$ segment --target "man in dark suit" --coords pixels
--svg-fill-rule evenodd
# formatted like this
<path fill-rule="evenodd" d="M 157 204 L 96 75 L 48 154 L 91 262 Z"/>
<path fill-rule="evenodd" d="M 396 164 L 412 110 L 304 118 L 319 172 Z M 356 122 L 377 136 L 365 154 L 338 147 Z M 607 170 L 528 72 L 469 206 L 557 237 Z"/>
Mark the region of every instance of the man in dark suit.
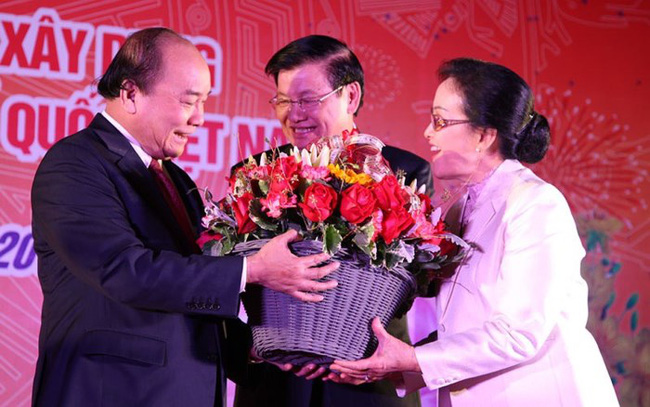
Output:
<path fill-rule="evenodd" d="M 236 332 L 224 332 L 224 319 L 237 317 L 240 294 L 247 282 L 259 284 L 314 302 L 322 297 L 316 293 L 337 284 L 314 281 L 334 270 L 336 265 L 317 267 L 327 256 L 294 257 L 286 245 L 297 236 L 294 232 L 277 237 L 250 258 L 201 256 L 196 243 L 203 211 L 200 197 L 190 177 L 169 160 L 182 154 L 188 135 L 203 123 L 203 107 L 211 87 L 209 67 L 193 45 L 168 28 L 150 28 L 135 33 L 128 38 L 97 85 L 99 93 L 106 98 L 106 110 L 94 118 L 89 127 L 57 143 L 48 151 L 37 170 L 32 189 L 33 232 L 39 277 L 44 295 L 38 358 L 33 393 L 34 406 L 223 406 L 225 398 L 224 358 L 235 355 L 225 345 L 240 342 L 241 361 L 245 361 L 249 351 L 245 340 L 231 341 Z"/>
<path fill-rule="evenodd" d="M 270 101 L 282 126 L 283 131 L 291 144 L 279 147 L 280 151 L 287 151 L 294 145 L 300 148 L 308 147 L 320 138 L 349 132 L 356 128 L 354 119 L 363 102 L 364 76 L 362 68 L 356 56 L 344 43 L 328 36 L 312 35 L 291 42 L 272 56 L 265 68 L 265 73 L 275 79 L 277 94 Z M 323 373 L 323 369 L 307 366 L 298 371 L 299 377 L 267 363 L 249 366 L 250 377 L 248 383 L 237 388 L 235 407 L 272 406 L 284 407 L 349 406 L 420 406 L 418 395 L 414 393 L 405 398 L 398 398 L 393 385 L 388 381 L 367 384 L 356 387 L 349 385 L 305 379 L 317 378 Z M 419 185 L 426 184 L 428 191 L 433 190 L 429 162 L 414 154 L 391 146 L 385 146 L 381 152 L 394 171 L 401 170 L 405 172 L 407 184 L 416 178 Z M 391 321 L 388 327 L 389 332 L 409 343 L 405 317 Z"/>

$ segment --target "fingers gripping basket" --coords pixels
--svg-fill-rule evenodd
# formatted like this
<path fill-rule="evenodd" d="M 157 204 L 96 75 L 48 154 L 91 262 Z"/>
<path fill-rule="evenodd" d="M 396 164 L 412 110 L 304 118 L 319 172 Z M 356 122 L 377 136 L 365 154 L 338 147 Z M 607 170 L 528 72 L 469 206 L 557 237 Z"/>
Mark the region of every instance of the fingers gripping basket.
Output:
<path fill-rule="evenodd" d="M 252 328 L 254 345 L 259 355 L 265 359 L 280 363 L 329 365 L 334 359 L 354 360 L 370 356 L 376 347 L 376 341 L 370 327 L 372 319 L 377 315 L 384 326 L 392 319 L 399 307 L 414 294 L 416 285 L 415 280 L 411 273 L 399 266 L 391 270 L 374 267 L 348 253 L 345 249 L 341 249 L 333 258 L 341 263 L 339 268 L 324 280 L 332 278 L 339 282 L 335 289 L 324 292 L 324 300 L 317 303 L 306 303 L 289 295 L 258 286 L 249 286 L 242 300 Z M 322 252 L 322 241 L 301 241 L 291 244 L 292 251 L 300 256 Z M 242 255 L 249 255 L 258 251 L 268 240 L 256 240 L 238 244 L 232 253 Z"/>

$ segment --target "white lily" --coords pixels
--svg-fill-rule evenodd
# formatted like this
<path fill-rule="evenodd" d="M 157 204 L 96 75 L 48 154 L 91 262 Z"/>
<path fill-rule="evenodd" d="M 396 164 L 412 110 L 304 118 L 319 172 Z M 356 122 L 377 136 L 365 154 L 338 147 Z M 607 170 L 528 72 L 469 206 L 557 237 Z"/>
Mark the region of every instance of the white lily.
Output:
<path fill-rule="evenodd" d="M 320 154 L 315 154 L 319 152 L 317 152 L 312 144 L 312 158 L 317 158 L 314 160 L 312 160 L 312 166 L 325 167 L 329 164 L 330 160 L 330 148 L 326 145 L 322 147 Z"/>
<path fill-rule="evenodd" d="M 309 150 L 305 149 L 299 150 L 296 146 L 292 149 L 291 153 L 295 158 L 297 162 L 303 162 L 303 164 L 308 165 L 314 167 L 325 167 L 329 164 L 330 160 L 330 150 L 328 146 L 323 146 L 320 152 L 317 146 L 312 145 Z"/>
<path fill-rule="evenodd" d="M 267 158 L 266 152 L 263 152 L 260 158 L 260 166 L 266 166 L 268 161 L 268 156 Z"/>
<path fill-rule="evenodd" d="M 291 150 L 291 154 L 295 159 L 297 163 L 299 163 L 303 161 L 303 159 L 301 155 L 301 151 L 297 146 L 293 146 L 293 147 Z"/>
<path fill-rule="evenodd" d="M 417 178 L 415 178 L 408 186 L 408 187 L 413 193 L 420 194 L 424 194 L 426 191 L 426 184 L 423 184 L 418 186 Z"/>

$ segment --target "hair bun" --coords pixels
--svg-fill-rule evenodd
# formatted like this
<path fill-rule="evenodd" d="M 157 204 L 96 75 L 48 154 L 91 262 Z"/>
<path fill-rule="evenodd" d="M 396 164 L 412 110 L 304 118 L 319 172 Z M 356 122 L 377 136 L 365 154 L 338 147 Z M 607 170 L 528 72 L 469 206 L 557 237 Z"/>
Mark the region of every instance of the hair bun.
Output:
<path fill-rule="evenodd" d="M 515 148 L 515 155 L 518 160 L 527 163 L 535 163 L 541 160 L 545 155 L 550 144 L 550 128 L 547 119 L 542 115 L 534 111 L 533 116 L 529 122 L 516 136 L 518 141 Z"/>

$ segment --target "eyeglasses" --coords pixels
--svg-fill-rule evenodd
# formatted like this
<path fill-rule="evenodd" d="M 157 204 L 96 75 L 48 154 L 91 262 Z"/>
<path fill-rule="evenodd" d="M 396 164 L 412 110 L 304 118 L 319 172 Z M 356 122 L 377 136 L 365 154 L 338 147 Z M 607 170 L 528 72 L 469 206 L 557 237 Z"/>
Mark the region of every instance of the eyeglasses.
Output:
<path fill-rule="evenodd" d="M 276 96 L 270 99 L 269 103 L 274 106 L 277 112 L 283 112 L 288 110 L 291 105 L 295 104 L 303 111 L 311 110 L 318 106 L 325 100 L 342 89 L 344 85 L 342 85 L 337 88 L 326 94 L 318 98 L 305 98 L 296 100 L 292 100 L 287 98 L 279 98 Z"/>
<path fill-rule="evenodd" d="M 459 124 L 470 123 L 470 120 L 463 120 L 445 119 L 438 115 L 431 112 L 431 123 L 433 128 L 436 132 L 441 130 L 449 126 Z"/>

